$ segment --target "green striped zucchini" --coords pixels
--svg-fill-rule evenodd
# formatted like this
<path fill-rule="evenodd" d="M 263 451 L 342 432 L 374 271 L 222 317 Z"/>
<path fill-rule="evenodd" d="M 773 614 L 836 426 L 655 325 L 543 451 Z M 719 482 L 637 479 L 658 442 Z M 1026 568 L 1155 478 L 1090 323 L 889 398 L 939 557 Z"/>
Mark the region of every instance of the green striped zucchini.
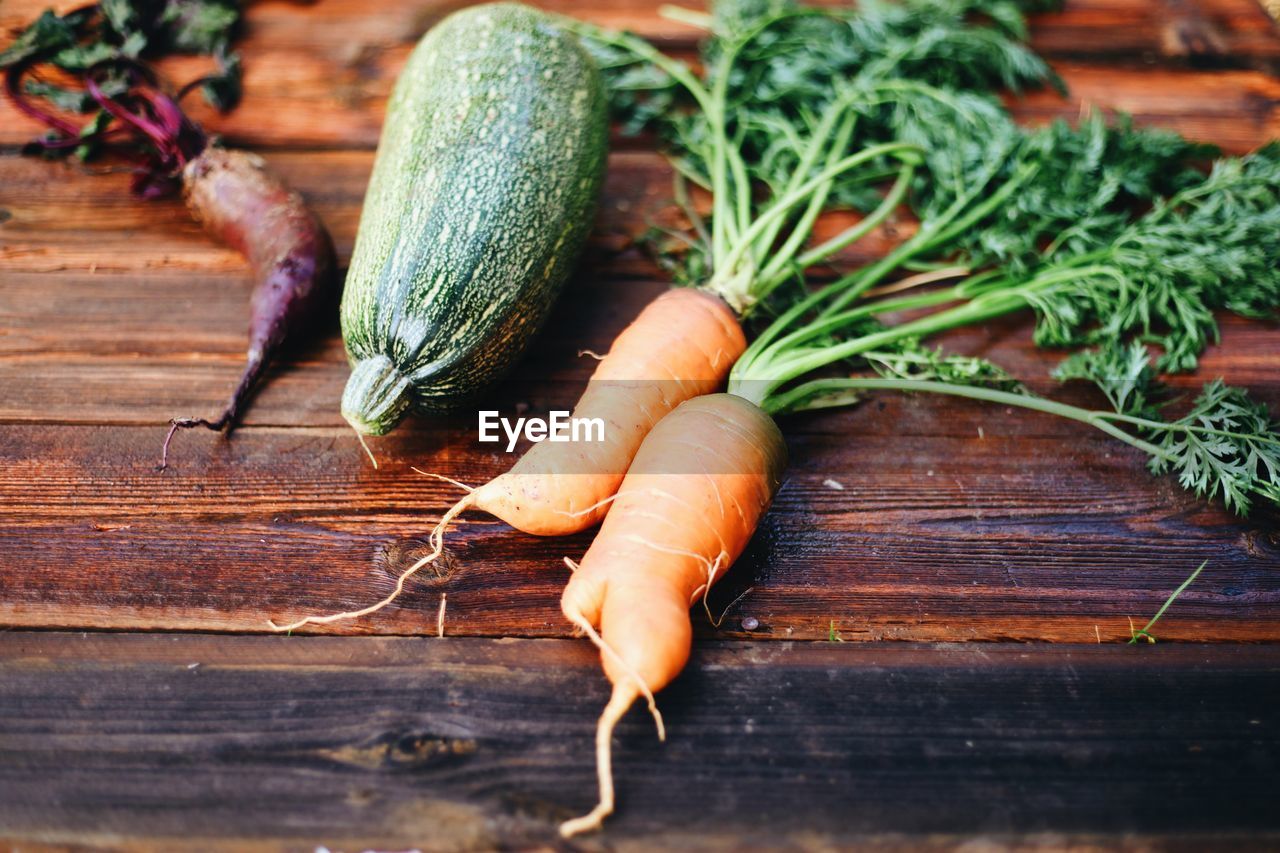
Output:
<path fill-rule="evenodd" d="M 599 72 L 577 40 L 546 14 L 520 4 L 496 3 L 467 8 L 444 19 L 419 42 L 400 76 L 389 105 L 340 307 L 343 336 L 353 370 L 342 399 L 343 416 L 360 433 L 384 435 L 411 410 L 428 412 L 455 409 L 512 366 L 545 319 L 589 232 L 604 170 L 608 136 L 606 100 Z"/>

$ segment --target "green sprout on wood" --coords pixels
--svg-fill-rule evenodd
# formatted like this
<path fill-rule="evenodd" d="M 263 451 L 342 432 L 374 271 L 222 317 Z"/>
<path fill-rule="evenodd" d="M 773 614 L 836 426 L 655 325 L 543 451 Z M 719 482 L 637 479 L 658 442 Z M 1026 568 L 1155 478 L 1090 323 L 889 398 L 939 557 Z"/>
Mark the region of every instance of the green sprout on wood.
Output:
<path fill-rule="evenodd" d="M 1139 638 L 1145 639 L 1153 645 L 1156 641 L 1156 637 L 1149 633 L 1151 629 L 1183 591 L 1196 579 L 1207 565 L 1206 559 L 1166 600 L 1149 622 L 1140 630 L 1134 631 L 1131 624 L 1131 639 L 1127 642 L 1130 646 L 1138 643 Z"/>

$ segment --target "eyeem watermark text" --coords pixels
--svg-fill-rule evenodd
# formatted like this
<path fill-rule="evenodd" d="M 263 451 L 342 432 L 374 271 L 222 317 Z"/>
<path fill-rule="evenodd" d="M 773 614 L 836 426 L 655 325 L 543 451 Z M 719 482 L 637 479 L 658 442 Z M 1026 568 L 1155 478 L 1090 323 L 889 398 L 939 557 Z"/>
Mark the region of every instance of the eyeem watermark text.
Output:
<path fill-rule="evenodd" d="M 574 418 L 569 411 L 550 411 L 547 419 L 536 417 L 517 417 L 514 422 L 501 416 L 498 411 L 483 411 L 478 411 L 479 419 L 478 440 L 483 443 L 501 442 L 503 433 L 507 439 L 506 451 L 512 453 L 521 435 L 533 443 L 548 440 L 554 442 L 604 442 L 604 421 L 600 418 Z"/>

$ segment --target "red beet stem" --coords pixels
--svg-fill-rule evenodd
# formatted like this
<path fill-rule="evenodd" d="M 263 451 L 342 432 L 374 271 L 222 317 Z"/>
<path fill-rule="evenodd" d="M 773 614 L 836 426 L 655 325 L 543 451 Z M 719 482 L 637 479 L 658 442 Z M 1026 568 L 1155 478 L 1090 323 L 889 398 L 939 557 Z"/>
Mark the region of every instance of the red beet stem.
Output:
<path fill-rule="evenodd" d="M 22 90 L 20 81 L 32 64 L 31 60 L 11 66 L 6 75 L 6 91 L 11 101 L 20 111 L 65 136 L 75 137 L 79 135 L 81 129 L 73 123 L 40 108 L 30 101 Z"/>
<path fill-rule="evenodd" d="M 149 67 L 135 60 L 119 57 L 98 63 L 84 73 L 83 82 L 90 97 L 120 125 L 88 133 L 76 123 L 39 106 L 23 91 L 22 80 L 37 61 L 27 60 L 8 69 L 5 79 L 5 92 L 18 110 L 53 130 L 61 138 L 37 140 L 34 144 L 46 150 L 61 150 L 89 143 L 109 143 L 136 159 L 132 143 L 143 142 L 148 152 L 141 160 L 138 177 L 134 183 L 134 191 L 145 196 L 164 194 L 176 188 L 176 173 L 207 147 L 207 137 L 198 126 L 187 118 L 175 100 L 159 91 L 159 80 Z M 102 88 L 98 78 L 104 69 L 115 66 L 127 68 L 130 86 L 120 97 L 109 96 Z M 126 104 L 136 104 L 140 109 L 131 109 Z"/>
<path fill-rule="evenodd" d="M 108 127 L 103 130 L 88 134 L 72 136 L 64 136 L 58 139 L 43 139 L 34 141 L 28 144 L 47 150 L 60 150 L 70 148 L 76 148 L 83 145 L 108 141 L 127 133 L 126 129 L 118 127 Z"/>
<path fill-rule="evenodd" d="M 125 96 L 141 102 L 149 115 L 127 109 L 120 100 L 106 95 L 95 78 L 95 72 L 106 65 L 101 63 L 85 75 L 86 88 L 95 101 L 112 116 L 145 136 L 153 146 L 157 165 L 168 173 L 180 169 L 207 147 L 206 135 L 188 119 L 174 100 L 154 89 L 152 80 L 147 78 L 148 72 L 137 72 L 146 79 L 145 85 L 133 85 Z"/>

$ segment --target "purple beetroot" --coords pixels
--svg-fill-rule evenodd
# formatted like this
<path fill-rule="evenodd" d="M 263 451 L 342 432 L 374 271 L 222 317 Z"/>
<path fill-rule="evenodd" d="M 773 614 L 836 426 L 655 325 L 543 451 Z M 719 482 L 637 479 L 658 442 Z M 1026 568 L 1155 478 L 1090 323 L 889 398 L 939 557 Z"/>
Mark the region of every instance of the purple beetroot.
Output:
<path fill-rule="evenodd" d="M 166 468 L 169 445 L 177 430 L 200 426 L 227 433 L 237 425 L 252 391 L 276 352 L 303 335 L 318 311 L 334 293 L 336 262 L 330 235 L 299 194 L 291 190 L 254 154 L 214 147 L 202 129 L 186 116 L 177 102 L 203 80 L 185 86 L 175 98 L 161 92 L 155 73 L 138 61 L 118 59 L 91 69 L 84 75 L 85 89 L 108 118 L 86 129 L 33 103 L 23 92 L 22 79 L 32 63 L 22 63 L 7 69 L 6 91 L 17 108 L 49 127 L 54 133 L 32 145 L 43 150 L 63 150 L 90 144 L 131 157 L 137 162 L 132 191 L 146 199 L 168 195 L 180 188 L 189 211 L 210 235 L 246 256 L 257 283 L 252 294 L 247 362 L 239 382 L 223 412 L 216 418 L 174 418 L 164 441 L 160 469 Z M 108 93 L 98 81 L 101 71 L 123 69 L 128 85 L 122 92 Z"/>

